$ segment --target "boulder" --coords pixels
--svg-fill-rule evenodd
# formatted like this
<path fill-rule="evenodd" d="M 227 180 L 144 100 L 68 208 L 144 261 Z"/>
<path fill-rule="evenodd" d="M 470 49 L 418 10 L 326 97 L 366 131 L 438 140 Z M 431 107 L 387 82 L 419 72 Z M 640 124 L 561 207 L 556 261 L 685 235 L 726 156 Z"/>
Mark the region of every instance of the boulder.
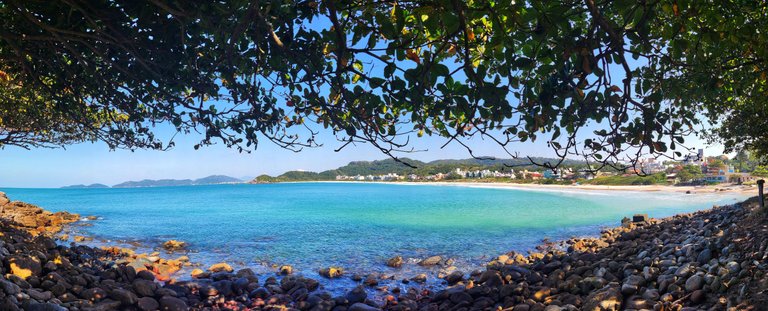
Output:
<path fill-rule="evenodd" d="M 17 276 L 23 279 L 33 276 L 40 276 L 42 272 L 42 267 L 40 262 L 38 258 L 25 255 L 15 255 L 8 258 L 8 265 L 12 274 Z"/>
<path fill-rule="evenodd" d="M 141 310 L 145 311 L 149 311 L 158 310 L 160 306 L 158 302 L 154 298 L 148 297 L 143 297 L 138 300 L 138 308 Z"/>
<path fill-rule="evenodd" d="M 442 261 L 442 257 L 440 256 L 432 256 L 422 260 L 418 263 L 418 265 L 425 266 L 433 266 L 438 264 Z"/>
<path fill-rule="evenodd" d="M 290 265 L 283 265 L 278 268 L 278 270 L 279 274 L 284 275 L 289 275 L 293 273 L 293 267 Z"/>
<path fill-rule="evenodd" d="M 327 268 L 321 269 L 319 272 L 320 275 L 327 278 L 337 278 L 343 275 L 343 269 L 338 267 L 329 267 Z"/>
<path fill-rule="evenodd" d="M 362 286 L 357 286 L 346 294 L 346 299 L 350 302 L 348 303 L 353 303 L 364 302 L 367 298 L 367 294 L 364 287 Z"/>
<path fill-rule="evenodd" d="M 186 248 L 187 243 L 182 241 L 174 240 L 169 240 L 165 242 L 162 245 L 164 249 L 171 252 L 176 251 L 182 250 Z"/>
<path fill-rule="evenodd" d="M 623 298 L 618 288 L 616 287 L 607 286 L 599 290 L 592 292 L 585 301 L 582 310 L 587 311 L 616 311 L 621 310 L 621 307 Z"/>
<path fill-rule="evenodd" d="M 233 272 L 234 270 L 229 264 L 222 262 L 223 263 L 218 263 L 213 265 L 208 268 L 208 270 L 215 273 L 216 272 Z"/>
<path fill-rule="evenodd" d="M 128 306 L 136 304 L 138 302 L 138 298 L 136 294 L 135 294 L 129 290 L 124 289 L 120 288 L 116 288 L 110 292 L 109 297 L 113 299 L 122 303 L 123 305 Z"/>
<path fill-rule="evenodd" d="M 386 265 L 390 267 L 397 268 L 401 267 L 403 263 L 403 258 L 400 256 L 396 256 L 387 260 Z"/>
<path fill-rule="evenodd" d="M 170 296 L 163 296 L 159 301 L 162 310 L 167 311 L 187 311 L 188 307 L 186 303 L 182 300 L 178 298 Z"/>

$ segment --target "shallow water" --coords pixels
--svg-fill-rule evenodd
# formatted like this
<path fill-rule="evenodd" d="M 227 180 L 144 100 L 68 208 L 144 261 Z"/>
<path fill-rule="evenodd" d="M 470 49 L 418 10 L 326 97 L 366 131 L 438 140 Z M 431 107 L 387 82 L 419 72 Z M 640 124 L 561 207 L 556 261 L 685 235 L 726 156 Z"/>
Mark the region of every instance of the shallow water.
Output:
<path fill-rule="evenodd" d="M 734 202 L 747 196 L 739 194 L 695 194 L 648 192 L 556 190 L 539 191 L 450 186 L 349 183 L 290 183 L 285 184 L 227 185 L 119 189 L 2 189 L 11 199 L 32 203 L 52 211 L 64 210 L 84 215 L 96 215 L 100 217 L 92 226 L 76 228 L 83 233 L 111 241 L 120 240 L 139 241 L 154 247 L 169 239 L 178 239 L 191 243 L 191 260 L 207 264 L 220 261 L 234 263 L 235 268 L 246 265 L 261 273 L 272 272 L 270 265 L 291 264 L 298 271 L 310 277 L 317 277 L 316 271 L 321 267 L 340 266 L 353 273 L 378 271 L 395 274 L 400 278 L 413 276 L 425 269 L 409 263 L 404 269 L 394 270 L 383 265 L 387 258 L 400 254 L 412 262 L 431 255 L 441 255 L 456 258 L 456 266 L 464 272 L 479 267 L 495 256 L 513 250 L 525 252 L 545 239 L 560 240 L 574 236 L 597 235 L 601 227 L 618 225 L 622 217 L 645 212 L 652 217 L 663 217 Z M 341 280 L 326 287 L 348 286 L 349 280 Z"/>

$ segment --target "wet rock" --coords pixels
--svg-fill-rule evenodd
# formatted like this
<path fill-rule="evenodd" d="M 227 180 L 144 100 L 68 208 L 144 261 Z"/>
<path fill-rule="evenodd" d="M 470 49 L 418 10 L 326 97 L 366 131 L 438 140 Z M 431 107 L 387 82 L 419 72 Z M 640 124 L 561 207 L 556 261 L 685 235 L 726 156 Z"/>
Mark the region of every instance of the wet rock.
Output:
<path fill-rule="evenodd" d="M 367 299 L 367 294 L 364 287 L 360 286 L 357 286 L 346 294 L 346 298 L 349 302 L 350 303 L 354 303 L 363 302 Z"/>
<path fill-rule="evenodd" d="M 133 281 L 132 287 L 134 291 L 137 295 L 147 297 L 154 296 L 154 292 L 157 288 L 157 284 L 155 282 L 143 279 L 137 279 Z"/>
<path fill-rule="evenodd" d="M 692 303 L 697 304 L 704 303 L 702 302 L 706 301 L 706 295 L 704 291 L 702 290 L 696 290 L 691 293 L 690 300 Z"/>
<path fill-rule="evenodd" d="M 67 309 L 56 304 L 48 303 L 40 303 L 28 302 L 23 305 L 23 309 L 26 311 L 67 311 Z"/>
<path fill-rule="evenodd" d="M 171 252 L 176 251 L 184 250 L 186 248 L 187 244 L 186 242 L 175 240 L 168 240 L 162 244 L 162 247 L 166 250 Z"/>
<path fill-rule="evenodd" d="M 459 271 L 455 271 L 445 276 L 444 280 L 449 284 L 447 285 L 454 285 L 464 280 L 464 276 L 463 272 Z"/>
<path fill-rule="evenodd" d="M 373 307 L 363 303 L 354 303 L 346 310 L 351 311 L 377 311 L 381 309 L 374 307 Z"/>
<path fill-rule="evenodd" d="M 283 265 L 278 268 L 279 274 L 284 275 L 289 275 L 293 273 L 293 267 L 290 265 Z"/>
<path fill-rule="evenodd" d="M 223 262 L 212 265 L 208 269 L 208 270 L 215 273 L 216 272 L 232 272 L 235 270 L 228 264 Z"/>
<path fill-rule="evenodd" d="M 425 266 L 433 266 L 438 264 L 442 261 L 442 257 L 440 256 L 432 256 L 422 260 L 418 263 L 418 265 Z"/>
<path fill-rule="evenodd" d="M 397 268 L 401 267 L 403 263 L 403 258 L 400 256 L 396 256 L 387 260 L 386 265 L 390 267 Z"/>
<path fill-rule="evenodd" d="M 343 269 L 338 267 L 329 267 L 327 268 L 321 269 L 319 272 L 320 275 L 327 278 L 337 278 L 343 275 Z"/>
<path fill-rule="evenodd" d="M 427 280 L 427 275 L 425 274 L 420 274 L 411 278 L 410 280 L 419 283 L 425 283 Z"/>

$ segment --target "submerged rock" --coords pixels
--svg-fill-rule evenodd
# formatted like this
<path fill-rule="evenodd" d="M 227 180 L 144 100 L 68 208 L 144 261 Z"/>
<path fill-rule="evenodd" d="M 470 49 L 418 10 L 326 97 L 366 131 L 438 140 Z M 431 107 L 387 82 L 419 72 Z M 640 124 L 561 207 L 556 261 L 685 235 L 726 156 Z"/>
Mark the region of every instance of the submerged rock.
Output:
<path fill-rule="evenodd" d="M 387 260 L 386 265 L 390 267 L 397 268 L 401 267 L 403 263 L 403 258 L 400 256 L 396 256 Z"/>

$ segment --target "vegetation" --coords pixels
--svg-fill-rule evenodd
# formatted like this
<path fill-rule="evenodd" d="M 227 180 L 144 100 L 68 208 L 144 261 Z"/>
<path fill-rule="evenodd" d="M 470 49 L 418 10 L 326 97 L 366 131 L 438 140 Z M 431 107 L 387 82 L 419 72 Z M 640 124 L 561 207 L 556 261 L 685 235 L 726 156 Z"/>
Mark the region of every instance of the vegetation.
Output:
<path fill-rule="evenodd" d="M 700 166 L 694 165 L 687 165 L 682 167 L 682 168 L 677 174 L 677 178 L 682 182 L 690 182 L 702 178 L 704 175 L 702 171 Z"/>
<path fill-rule="evenodd" d="M 600 177 L 590 180 L 583 182 L 587 184 L 600 185 L 663 185 L 667 184 L 666 175 L 665 173 L 658 173 L 646 176 L 626 175 L 608 176 Z"/>
<path fill-rule="evenodd" d="M 453 144 L 477 136 L 496 142 L 505 150 L 514 142 L 545 141 L 560 158 L 546 162 L 531 161 L 548 167 L 562 165 L 566 157 L 578 157 L 593 164 L 617 166 L 626 156 L 632 167 L 642 154 L 683 156 L 685 136 L 705 127 L 701 114 L 720 126 L 709 131 L 713 140 L 723 141 L 728 150 L 751 149 L 762 155 L 768 154 L 766 106 L 768 63 L 768 34 L 755 29 L 768 29 L 768 4 L 764 1 L 719 2 L 703 5 L 694 1 L 461 1 L 449 0 L 400 2 L 345 0 L 299 1 L 146 1 L 102 0 L 85 2 L 8 0 L 0 4 L 0 146 L 55 146 L 88 140 L 104 140 L 113 148 L 168 148 L 174 142 L 154 136 L 155 125 L 169 125 L 184 133 L 199 131 L 205 135 L 195 147 L 220 142 L 243 151 L 255 148 L 262 138 L 293 150 L 320 145 L 315 136 L 321 126 L 336 134 L 343 147 L 356 141 L 368 142 L 390 156 L 407 150 L 411 136 L 440 135 Z"/>

